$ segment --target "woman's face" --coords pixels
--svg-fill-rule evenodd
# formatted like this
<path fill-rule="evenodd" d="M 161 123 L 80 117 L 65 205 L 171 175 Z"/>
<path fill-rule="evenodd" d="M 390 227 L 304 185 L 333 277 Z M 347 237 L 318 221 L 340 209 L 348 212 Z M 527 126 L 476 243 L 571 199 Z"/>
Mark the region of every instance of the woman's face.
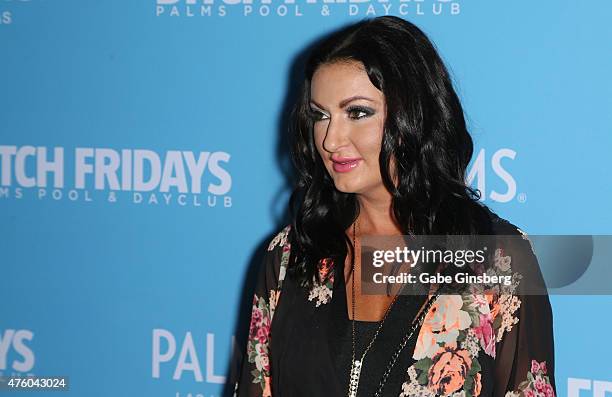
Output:
<path fill-rule="evenodd" d="M 314 73 L 311 83 L 311 101 L 310 105 L 314 118 L 314 139 L 316 147 L 328 172 L 340 192 L 370 194 L 384 188 L 379 165 L 379 159 L 385 119 L 385 102 L 384 95 L 370 81 L 361 63 L 355 61 L 321 65 Z"/>

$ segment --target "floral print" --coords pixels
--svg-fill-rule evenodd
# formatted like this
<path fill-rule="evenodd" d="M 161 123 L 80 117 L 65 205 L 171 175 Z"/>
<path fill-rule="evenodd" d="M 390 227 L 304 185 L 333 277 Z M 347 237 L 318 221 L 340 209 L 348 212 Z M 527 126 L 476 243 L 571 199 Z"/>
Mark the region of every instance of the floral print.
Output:
<path fill-rule="evenodd" d="M 513 282 L 508 286 L 495 285 L 483 294 L 440 295 L 427 313 L 417 339 L 412 359 L 418 360 L 408 369 L 408 380 L 403 384 L 401 397 L 415 395 L 424 396 L 478 396 L 481 391 L 481 369 L 479 358 L 480 353 L 496 358 L 496 344 L 502 337 L 505 332 L 509 332 L 518 321 L 515 313 L 521 302 L 517 296 L 512 295 L 518 285 L 520 275 L 512 273 L 510 255 L 505 255 L 502 247 L 495 250 L 493 269 L 488 274 L 511 275 Z"/>
<path fill-rule="evenodd" d="M 270 242 L 268 246 L 268 251 L 273 251 L 275 247 L 279 245 L 283 246 L 287 245 L 287 241 L 289 230 L 290 232 L 291 225 L 287 225 L 284 229 L 275 236 Z"/>
<path fill-rule="evenodd" d="M 495 349 L 495 345 L 496 341 L 491 313 L 484 314 L 480 314 L 479 325 L 473 328 L 473 332 L 476 336 L 484 352 L 490 356 L 494 358 L 496 354 Z"/>
<path fill-rule="evenodd" d="M 438 353 L 441 344 L 455 344 L 459 335 L 460 330 L 465 330 L 471 323 L 470 314 L 466 311 L 462 310 L 463 302 L 462 297 L 458 295 L 443 295 L 438 298 L 425 317 L 417 342 L 413 356 L 414 359 L 419 360 L 427 357 L 431 358 Z"/>
<path fill-rule="evenodd" d="M 252 371 L 253 379 L 253 383 L 259 383 L 264 391 L 264 395 L 270 395 L 265 392 L 269 387 L 269 368 L 268 341 L 270 334 L 270 323 L 271 319 L 268 305 L 263 297 L 258 297 L 255 293 L 247 344 L 247 349 L 248 361 L 255 364 L 255 367 Z"/>
<path fill-rule="evenodd" d="M 318 270 L 320 283 L 315 276 L 313 279 L 313 286 L 309 293 L 308 300 L 311 301 L 317 299 L 315 303 L 317 307 L 330 301 L 332 297 L 334 277 L 334 273 L 332 270 L 333 262 L 330 258 L 326 258 L 319 261 L 318 266 Z"/>
<path fill-rule="evenodd" d="M 517 345 L 504 345 L 508 333 L 512 332 L 519 321 L 519 310 L 524 304 L 533 305 L 535 301 L 525 301 L 517 290 L 522 278 L 521 274 L 514 272 L 510 248 L 497 248 L 494 252 L 494 262 L 487 275 L 510 276 L 512 281 L 509 286 L 502 284 L 485 286 L 484 290 L 470 291 L 461 295 L 439 295 L 426 314 L 415 343 L 412 353 L 413 364 L 408 367 L 399 397 L 417 396 L 424 397 L 449 396 L 454 397 L 480 397 L 486 387 L 488 397 L 492 393 L 490 369 L 483 372 L 483 366 L 488 367 L 501 355 L 513 354 L 515 362 L 519 357 L 524 368 L 526 358 L 532 361 L 528 373 L 512 370 L 507 390 L 500 390 L 507 397 L 554 397 L 554 374 L 548 374 L 547 361 L 537 361 L 531 357 L 545 358 L 551 344 L 541 351 L 531 343 L 524 344 L 535 347 L 526 356 L 519 349 L 521 335 L 515 333 L 510 340 Z M 257 385 L 257 390 L 249 392 L 250 397 L 271 397 L 271 379 L 270 356 L 271 324 L 280 299 L 290 253 L 289 225 L 274 237 L 268 246 L 268 251 L 274 251 L 280 255 L 280 265 L 276 263 L 274 284 L 267 283 L 254 295 L 247 349 L 249 378 L 243 382 Z M 313 286 L 307 293 L 307 299 L 317 308 L 332 301 L 334 281 L 334 263 L 330 258 L 319 260 Z M 528 241 L 533 254 L 533 246 L 525 233 L 516 228 L 524 240 Z M 521 321 L 534 322 L 540 319 L 521 317 Z M 236 390 L 236 395 L 243 392 Z"/>
<path fill-rule="evenodd" d="M 526 380 L 520 383 L 517 391 L 510 391 L 506 393 L 505 397 L 555 397 L 554 389 L 550 382 L 550 378 L 547 374 L 546 361 L 539 362 L 535 360 L 531 360 L 531 368 L 527 375 Z"/>
<path fill-rule="evenodd" d="M 472 360 L 469 354 L 466 350 L 453 348 L 447 346 L 438 351 L 434 357 L 427 373 L 428 379 L 428 388 L 437 394 L 446 395 L 457 390 L 463 386 L 469 370 L 471 369 Z"/>
<path fill-rule="evenodd" d="M 279 245 L 282 247 L 278 278 L 278 284 L 269 289 L 267 299 L 263 296 L 254 295 L 249 332 L 247 343 L 247 358 L 249 363 L 254 364 L 254 368 L 251 370 L 252 380 L 253 383 L 258 383 L 261 387 L 263 397 L 271 397 L 270 374 L 269 345 L 271 323 L 281 294 L 282 283 L 286 274 L 286 268 L 289 260 L 290 250 L 290 245 L 287 238 L 290 230 L 290 224 L 275 236 L 268 246 L 268 251 L 273 251 Z"/>

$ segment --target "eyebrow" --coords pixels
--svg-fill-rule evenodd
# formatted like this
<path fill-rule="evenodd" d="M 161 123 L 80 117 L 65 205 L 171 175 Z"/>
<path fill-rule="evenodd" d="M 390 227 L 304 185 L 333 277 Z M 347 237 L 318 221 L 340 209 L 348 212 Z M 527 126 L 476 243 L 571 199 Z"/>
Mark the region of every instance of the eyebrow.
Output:
<path fill-rule="evenodd" d="M 357 95 L 345 99 L 343 100 L 339 103 L 339 107 L 342 108 L 344 107 L 351 102 L 355 101 L 356 100 L 366 100 L 371 102 L 375 102 L 376 101 L 372 99 L 364 96 Z M 321 106 L 315 101 L 311 99 L 311 103 L 322 109 L 324 108 Z"/>

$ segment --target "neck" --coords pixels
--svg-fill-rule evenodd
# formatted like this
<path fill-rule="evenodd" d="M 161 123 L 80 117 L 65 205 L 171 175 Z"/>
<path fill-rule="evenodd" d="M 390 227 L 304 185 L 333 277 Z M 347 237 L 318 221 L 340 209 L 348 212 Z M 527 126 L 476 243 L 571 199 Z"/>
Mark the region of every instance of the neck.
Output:
<path fill-rule="evenodd" d="M 400 227 L 396 221 L 392 211 L 391 199 L 391 195 L 389 193 L 384 197 L 371 197 L 363 195 L 358 195 L 358 201 L 360 206 L 359 223 L 360 234 L 377 235 L 399 235 L 403 234 Z"/>

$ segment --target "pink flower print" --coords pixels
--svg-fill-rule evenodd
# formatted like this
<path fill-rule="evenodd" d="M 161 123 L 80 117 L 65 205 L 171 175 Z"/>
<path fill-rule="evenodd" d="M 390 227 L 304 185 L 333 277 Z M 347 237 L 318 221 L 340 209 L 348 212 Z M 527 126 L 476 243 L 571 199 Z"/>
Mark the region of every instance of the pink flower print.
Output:
<path fill-rule="evenodd" d="M 490 313 L 480 314 L 480 323 L 478 327 L 474 327 L 474 333 L 478 338 L 483 349 L 485 353 L 494 358 L 496 354 L 495 347 L 496 339 L 494 330 L 492 324 L 493 319 Z"/>
<path fill-rule="evenodd" d="M 527 380 L 523 381 L 519 386 L 519 389 L 512 394 L 518 396 L 522 393 L 523 397 L 555 397 L 555 393 L 548 377 L 544 375 L 547 373 L 546 365 L 546 361 L 539 362 L 532 359 L 531 362 L 531 368 L 527 375 Z"/>
<path fill-rule="evenodd" d="M 547 383 L 544 388 L 544 393 L 546 397 L 555 397 L 555 394 L 553 389 L 551 385 Z"/>
<path fill-rule="evenodd" d="M 252 323 L 255 325 L 257 325 L 261 323 L 262 321 L 262 316 L 263 318 L 262 312 L 259 308 L 255 307 L 253 307 L 252 316 Z"/>
<path fill-rule="evenodd" d="M 534 385 L 535 387 L 538 392 L 543 392 L 545 387 L 545 382 L 541 376 L 539 374 L 535 379 Z"/>
<path fill-rule="evenodd" d="M 540 371 L 540 367 L 539 363 L 535 360 L 532 360 L 531 363 L 531 368 L 530 372 L 533 374 L 535 374 L 539 372 Z"/>
<path fill-rule="evenodd" d="M 476 294 L 472 296 L 473 301 L 472 305 L 481 313 L 489 313 L 490 311 L 490 307 L 488 298 L 484 295 L 480 294 Z"/>
<path fill-rule="evenodd" d="M 263 344 L 266 343 L 268 336 L 267 328 L 266 330 L 264 327 L 260 327 L 257 331 L 256 338 L 258 339 L 259 343 Z"/>

